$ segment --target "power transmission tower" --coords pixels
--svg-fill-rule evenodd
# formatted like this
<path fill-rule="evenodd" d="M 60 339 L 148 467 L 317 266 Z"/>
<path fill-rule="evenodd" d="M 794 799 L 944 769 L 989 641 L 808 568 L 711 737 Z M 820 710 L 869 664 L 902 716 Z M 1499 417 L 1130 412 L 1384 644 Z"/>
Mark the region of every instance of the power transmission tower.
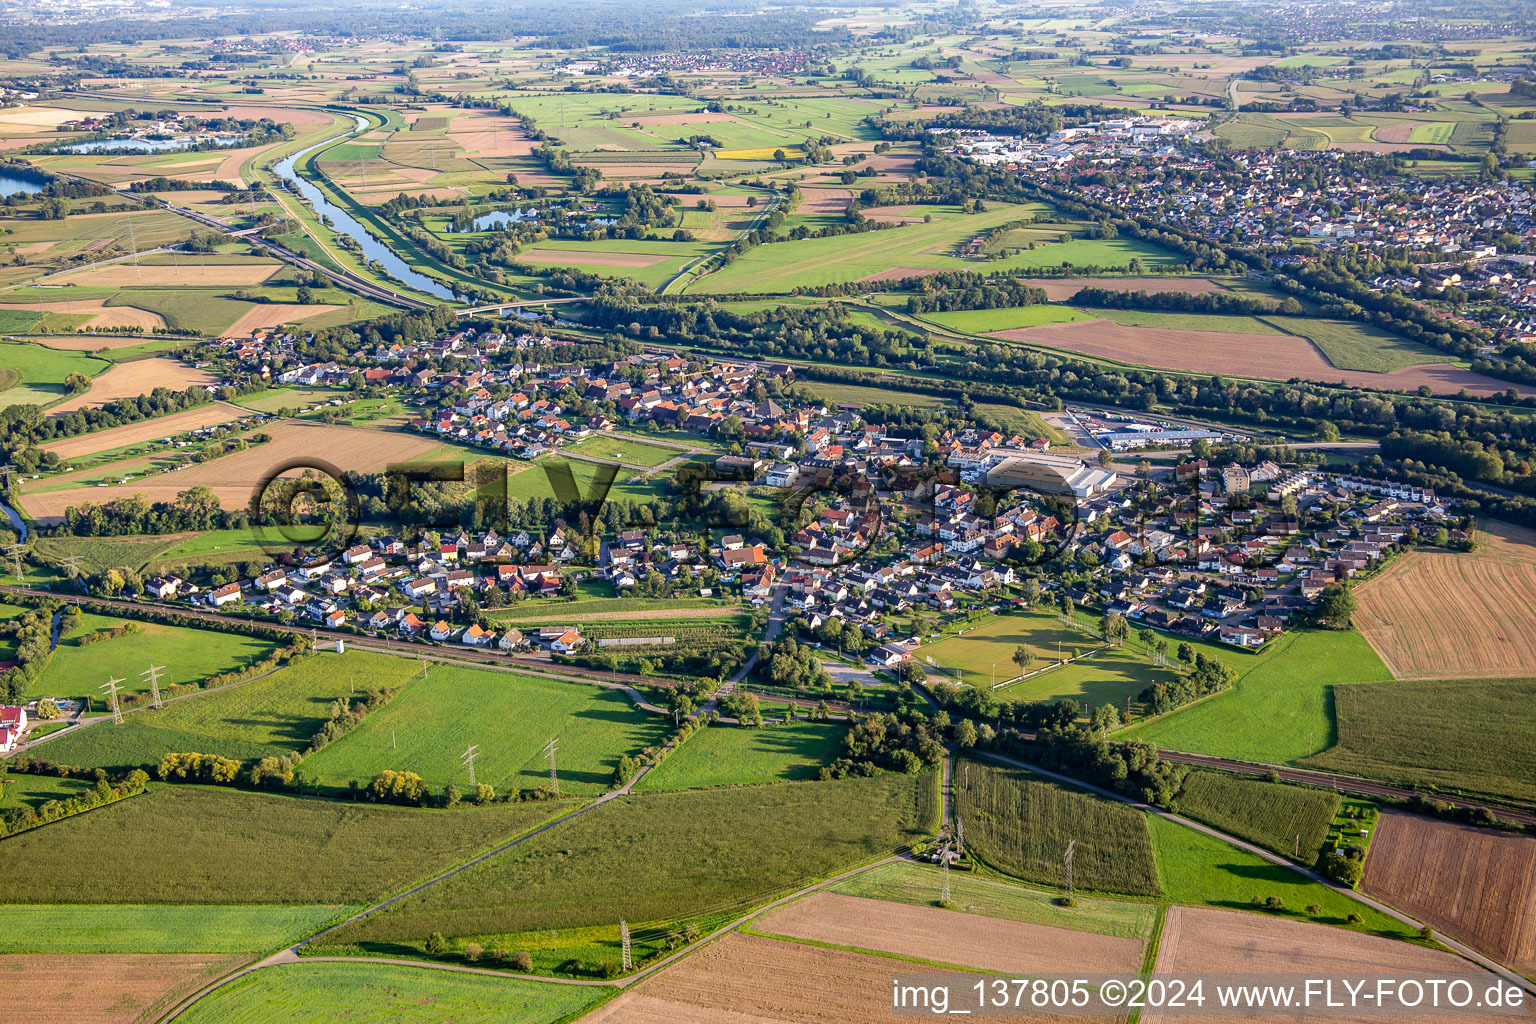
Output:
<path fill-rule="evenodd" d="M 17 542 L 11 544 L 6 548 L 6 552 L 12 560 L 14 571 L 14 575 L 18 583 L 22 583 L 22 557 L 26 549 L 25 544 Z"/>
<path fill-rule="evenodd" d="M 475 788 L 474 762 L 478 755 L 478 745 L 469 745 L 462 757 L 462 762 L 467 769 L 469 785 L 471 789 Z"/>
<path fill-rule="evenodd" d="M 81 575 L 79 565 L 80 567 L 81 555 L 69 555 L 61 558 L 60 563 L 72 580 Z"/>
<path fill-rule="evenodd" d="M 145 672 L 141 673 L 141 677 L 147 677 L 150 687 L 153 705 L 157 708 L 163 707 L 158 683 L 159 677 L 159 672 L 164 671 L 165 666 L 151 666 Z"/>
<path fill-rule="evenodd" d="M 940 903 L 946 905 L 951 902 L 950 881 L 950 862 L 947 852 L 942 858 L 942 885 Z"/>
<path fill-rule="evenodd" d="M 956 821 L 956 831 L 957 851 L 963 851 L 965 843 L 963 825 L 963 820 L 957 816 Z"/>
<path fill-rule="evenodd" d="M 1069 904 L 1073 901 L 1074 881 L 1074 869 L 1075 839 L 1068 842 L 1064 861 L 1066 890 L 1066 898 Z"/>
<path fill-rule="evenodd" d="M 621 967 L 624 972 L 632 971 L 631 938 L 627 923 L 621 918 L 620 923 L 621 945 Z"/>
<path fill-rule="evenodd" d="M 969 765 L 968 763 L 963 766 L 963 787 L 967 792 L 969 788 Z"/>
<path fill-rule="evenodd" d="M 551 790 L 555 795 L 559 796 L 559 787 L 556 766 L 556 758 L 558 739 L 557 737 L 550 740 L 544 751 L 548 759 Z"/>
<path fill-rule="evenodd" d="M 122 724 L 122 716 L 120 706 L 117 698 L 118 684 L 125 680 L 112 677 L 108 684 L 103 684 L 100 688 L 107 696 L 114 723 L 118 725 Z"/>

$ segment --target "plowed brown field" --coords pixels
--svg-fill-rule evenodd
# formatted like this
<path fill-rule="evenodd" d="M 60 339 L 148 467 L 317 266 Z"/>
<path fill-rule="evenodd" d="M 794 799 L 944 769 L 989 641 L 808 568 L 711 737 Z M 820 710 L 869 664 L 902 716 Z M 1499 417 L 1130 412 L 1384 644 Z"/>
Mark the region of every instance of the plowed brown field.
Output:
<path fill-rule="evenodd" d="M 232 406 L 219 402 L 183 411 L 166 416 L 76 436 L 43 446 L 44 451 L 56 453 L 63 462 L 84 456 L 116 449 L 238 419 L 249 414 Z"/>
<path fill-rule="evenodd" d="M 199 484 L 210 487 L 226 510 L 247 506 L 254 490 L 274 467 L 296 458 L 323 459 L 341 471 L 376 472 L 396 463 L 412 460 L 440 447 L 437 442 L 420 435 L 302 421 L 286 421 L 266 429 L 273 439 L 268 443 L 181 470 L 121 485 L 83 487 L 26 494 L 20 499 L 24 509 L 42 525 L 56 523 L 67 507 L 91 503 L 99 504 L 141 492 L 151 501 L 174 501 L 178 493 Z"/>
<path fill-rule="evenodd" d="M 1357 590 L 1357 625 L 1396 677 L 1403 678 L 1482 678 L 1531 675 L 1536 662 L 1536 531 L 1499 523 L 1478 532 L 1478 549 L 1471 553 L 1412 551 Z"/>
<path fill-rule="evenodd" d="M 814 941 L 873 950 L 1001 972 L 1135 972 L 1141 962 L 1143 943 L 1133 939 L 1104 936 L 930 907 L 924 907 L 824 892 L 818 892 L 767 914 L 753 923 L 754 930 Z"/>
<path fill-rule="evenodd" d="M 87 391 L 47 410 L 50 415 L 59 415 L 76 409 L 99 406 L 116 398 L 134 398 L 150 392 L 158 386 L 180 391 L 195 385 L 216 383 L 216 378 L 206 372 L 171 358 L 156 357 L 119 364 L 92 379 L 91 386 Z"/>
<path fill-rule="evenodd" d="M 7 1000 L 6 1019 L 13 1024 L 117 1024 L 151 1018 L 169 1007 L 175 999 L 218 977 L 246 958 L 195 954 L 32 955 L 0 955 L 0 982 L 13 996 Z"/>
<path fill-rule="evenodd" d="M 887 1024 L 899 1020 L 891 1011 L 891 977 L 897 971 L 921 970 L 917 965 L 887 958 L 738 934 L 728 935 L 642 983 L 582 1019 L 582 1024 Z M 1008 1019 L 1041 1022 L 1060 1019 L 1025 1015 Z M 1114 1018 L 1076 1017 L 1077 1021 L 1108 1021 Z"/>
<path fill-rule="evenodd" d="M 1333 927 L 1253 913 L 1175 906 L 1168 908 L 1154 971 L 1158 973 L 1277 973 L 1317 977 L 1366 975 L 1399 978 L 1412 974 L 1437 976 L 1478 974 L 1480 969 L 1451 953 Z M 1381 1024 L 1385 1021 L 1442 1024 L 1453 1022 L 1529 1020 L 1525 1017 L 1494 1015 L 1371 1015 L 1256 1014 L 1240 1016 L 1246 1021 L 1280 1024 L 1323 1020 L 1336 1024 Z M 1172 1013 L 1143 1013 L 1142 1024 L 1198 1024 L 1210 1017 Z"/>
<path fill-rule="evenodd" d="M 1254 335 L 1231 332 L 1139 327 L 1095 320 L 993 332 L 991 336 L 1129 363 L 1200 373 L 1285 380 L 1300 378 L 1327 383 L 1343 383 L 1382 389 L 1411 391 L 1426 384 L 1436 392 L 1454 394 L 1464 388 L 1475 394 L 1503 393 L 1511 385 L 1442 363 L 1414 366 L 1389 373 L 1343 370 L 1334 367 L 1309 340 L 1297 337 L 1266 337 L 1263 346 L 1254 345 Z"/>
<path fill-rule="evenodd" d="M 1381 817 L 1370 844 L 1363 889 L 1434 927 L 1529 975 L 1536 972 L 1536 839 L 1482 830 L 1413 815 L 1388 812 Z"/>

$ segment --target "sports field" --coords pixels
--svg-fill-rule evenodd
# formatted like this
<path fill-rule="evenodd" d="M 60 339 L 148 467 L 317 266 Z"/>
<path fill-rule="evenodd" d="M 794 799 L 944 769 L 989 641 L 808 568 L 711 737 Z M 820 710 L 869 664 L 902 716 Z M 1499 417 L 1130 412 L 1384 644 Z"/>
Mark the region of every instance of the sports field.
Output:
<path fill-rule="evenodd" d="M 1026 670 L 1035 672 L 1061 660 L 1102 647 L 1104 643 L 1085 629 L 1065 625 L 1057 616 L 1039 610 L 992 617 L 975 627 L 965 627 L 965 632 L 922 647 L 916 655 L 930 676 L 947 677 L 973 686 L 986 687 L 1009 680 L 1020 673 L 1019 666 L 1011 660 L 1017 648 L 1023 646 L 1035 657 Z M 1027 681 L 1032 684 L 1038 679 L 1041 686 L 1050 686 L 1046 674 Z"/>

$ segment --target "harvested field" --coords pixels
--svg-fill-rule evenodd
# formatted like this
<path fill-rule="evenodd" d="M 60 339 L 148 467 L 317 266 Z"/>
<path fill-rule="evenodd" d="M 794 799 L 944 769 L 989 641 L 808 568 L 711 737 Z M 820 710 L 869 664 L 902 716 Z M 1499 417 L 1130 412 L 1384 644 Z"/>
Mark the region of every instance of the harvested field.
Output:
<path fill-rule="evenodd" d="M 1124 292 L 1145 291 L 1149 293 L 1164 292 L 1177 292 L 1191 294 L 1226 291 L 1226 287 L 1208 278 L 1190 277 L 1085 277 L 1071 278 L 1024 279 L 1021 283 L 1043 289 L 1050 301 L 1068 301 L 1082 288 L 1091 287 Z"/>
<path fill-rule="evenodd" d="M 522 157 L 531 155 L 538 144 L 524 136 L 520 131 L 511 128 L 503 130 L 486 130 L 450 133 L 447 137 L 462 147 L 466 155 L 480 157 Z"/>
<path fill-rule="evenodd" d="M 83 457 L 234 420 L 249 414 L 232 406 L 219 402 L 165 416 L 75 436 L 42 446 L 44 451 L 55 453 L 64 462 Z"/>
<path fill-rule="evenodd" d="M 892 971 L 921 969 L 886 958 L 801 944 L 732 933 L 643 982 L 581 1020 L 583 1024 L 880 1024 L 891 1022 L 890 990 Z M 1011 1020 L 1042 1022 L 1058 1018 L 1019 1015 Z M 1114 1019 L 1082 1017 L 1082 1021 Z"/>
<path fill-rule="evenodd" d="M 6 1017 L 16 1024 L 117 1024 L 138 1019 L 151 1019 L 183 996 L 234 968 L 246 958 L 197 954 L 118 954 L 104 955 L 60 954 L 35 955 L 29 954 L 0 956 L 0 983 L 26 997 L 14 999 Z"/>
<path fill-rule="evenodd" d="M 1167 911 L 1155 969 L 1159 973 L 1272 973 L 1303 974 L 1311 977 L 1373 975 L 1400 977 L 1411 974 L 1468 975 L 1479 970 L 1455 954 L 1337 928 L 1254 913 L 1172 906 Z M 1393 1022 L 1497 1021 L 1527 1019 L 1520 1016 L 1392 1015 Z M 1143 1024 L 1195 1024 L 1210 1018 L 1173 1013 L 1143 1013 Z M 1244 1020 L 1293 1024 L 1297 1021 L 1326 1018 L 1275 1014 L 1242 1016 Z M 1326 1020 L 1364 1024 L 1386 1020 L 1380 1015 L 1330 1016 Z"/>
<path fill-rule="evenodd" d="M 1536 972 L 1536 839 L 1484 830 L 1415 815 L 1387 812 L 1381 817 L 1369 847 L 1363 890 L 1528 975 Z"/>
<path fill-rule="evenodd" d="M 99 406 L 114 399 L 127 397 L 133 398 L 159 387 L 180 391 L 199 384 L 215 384 L 217 379 L 205 371 L 191 367 L 175 359 L 156 357 L 132 362 L 120 363 L 93 379 L 90 388 L 85 392 L 49 409 L 49 415 L 59 415 L 76 409 Z"/>
<path fill-rule="evenodd" d="M 244 337 L 259 330 L 302 321 L 344 308 L 339 305 L 315 304 L 293 304 L 272 303 L 255 305 L 224 332 L 229 337 Z"/>
<path fill-rule="evenodd" d="M 1200 373 L 1280 380 L 1299 378 L 1328 383 L 1343 383 L 1380 389 L 1412 391 L 1425 384 L 1437 393 L 1456 394 L 1463 388 L 1476 395 L 1502 394 L 1512 385 L 1443 363 L 1414 366 L 1388 373 L 1342 370 L 1331 365 L 1313 343 L 1303 338 L 1268 338 L 1262 347 L 1254 347 L 1252 334 L 1127 326 L 1105 321 L 1082 321 L 1071 323 L 993 332 L 991 336 L 1123 362 Z"/>
<path fill-rule="evenodd" d="M 151 501 L 174 501 L 177 493 L 198 485 L 210 486 L 224 508 L 246 507 L 254 489 L 273 467 L 288 460 L 323 458 L 341 470 L 375 472 L 399 462 L 416 458 L 439 447 L 437 442 L 422 436 L 306 421 L 286 421 L 266 429 L 273 439 L 268 443 L 189 468 L 129 484 L 40 492 L 24 496 L 21 500 L 28 513 L 42 524 L 53 522 L 71 505 L 102 503 L 141 492 Z"/>
<path fill-rule="evenodd" d="M 1478 532 L 1478 549 L 1471 553 L 1413 550 L 1357 590 L 1357 625 L 1396 677 L 1405 679 L 1528 676 L 1536 662 L 1536 531 L 1499 523 Z"/>
<path fill-rule="evenodd" d="M 820 891 L 759 918 L 750 926 L 757 931 L 840 946 L 882 951 L 920 959 L 1003 972 L 1055 973 L 1081 971 L 1100 973 L 1133 972 L 1140 966 L 1143 944 L 1135 939 L 1111 937 L 931 907 L 922 907 Z"/>
<path fill-rule="evenodd" d="M 852 189 L 840 188 L 804 187 L 802 191 L 804 197 L 798 206 L 794 208 L 794 213 L 812 215 L 845 214 L 853 195 Z"/>
<path fill-rule="evenodd" d="M 1406 152 L 1414 150 L 1430 149 L 1448 153 L 1452 152 L 1451 147 L 1444 145 L 1424 143 L 1347 142 L 1334 142 L 1327 148 L 1344 152 L 1372 152 L 1379 153 Z"/>
<path fill-rule="evenodd" d="M 1374 134 L 1376 139 L 1384 143 L 1406 143 L 1410 141 L 1410 136 L 1415 128 L 1428 125 L 1432 123 L 1427 121 L 1402 121 L 1392 124 L 1378 127 Z"/>
<path fill-rule="evenodd" d="M 910 206 L 893 206 L 871 209 L 864 212 L 866 219 L 882 222 L 899 224 L 918 223 L 923 221 L 924 214 L 916 207 Z"/>
<path fill-rule="evenodd" d="M 224 108 L 224 116 L 243 119 L 254 119 L 269 118 L 278 123 L 290 123 L 297 126 L 326 124 L 334 119 L 323 111 L 284 106 L 240 105 L 231 105 Z"/>
<path fill-rule="evenodd" d="M 629 267 L 645 267 L 664 261 L 668 256 L 651 254 L 562 250 L 546 250 L 532 249 L 517 256 L 520 261 L 538 264 L 583 265 Z"/>
<path fill-rule="evenodd" d="M 179 266 L 139 266 L 134 284 L 146 287 L 201 287 L 258 285 L 266 281 L 283 268 L 281 264 L 273 262 L 246 264 L 218 264 L 208 265 L 186 264 Z M 122 286 L 125 280 L 125 269 L 120 266 L 99 266 L 93 268 L 61 276 L 60 280 L 79 285 L 93 285 Z"/>
<path fill-rule="evenodd" d="M 46 312 L 70 314 L 82 314 L 89 317 L 84 326 L 95 328 L 128 328 L 151 329 L 167 326 L 164 319 L 158 314 L 130 306 L 107 306 L 104 299 L 14 304 L 0 308 L 32 310 Z M 123 271 L 121 267 L 102 272 L 112 272 L 120 281 Z"/>

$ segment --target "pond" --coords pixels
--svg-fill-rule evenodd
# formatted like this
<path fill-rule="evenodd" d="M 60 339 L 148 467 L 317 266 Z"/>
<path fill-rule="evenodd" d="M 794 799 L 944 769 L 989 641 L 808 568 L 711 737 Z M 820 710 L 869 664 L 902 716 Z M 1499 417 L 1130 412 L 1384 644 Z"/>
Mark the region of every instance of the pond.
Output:
<path fill-rule="evenodd" d="M 54 151 L 64 153 L 84 153 L 105 152 L 150 153 L 186 150 L 209 140 L 190 137 L 169 139 L 113 138 L 68 144 L 57 147 Z M 244 139 L 232 139 L 225 141 L 221 140 L 215 148 L 231 148 L 242 144 Z"/>
<path fill-rule="evenodd" d="M 18 194 L 34 194 L 41 191 L 43 184 L 7 174 L 0 173 L 0 198 Z"/>

